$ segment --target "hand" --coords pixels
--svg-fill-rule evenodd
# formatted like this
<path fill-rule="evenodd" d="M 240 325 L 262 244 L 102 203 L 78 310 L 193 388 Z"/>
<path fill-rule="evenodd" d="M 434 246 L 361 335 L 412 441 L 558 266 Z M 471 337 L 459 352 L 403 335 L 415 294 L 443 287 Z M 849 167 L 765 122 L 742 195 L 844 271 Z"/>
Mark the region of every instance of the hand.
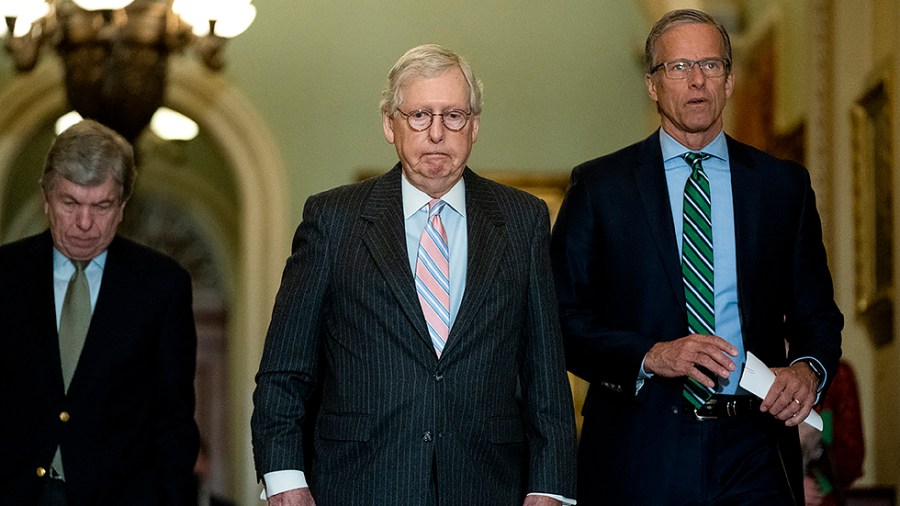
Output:
<path fill-rule="evenodd" d="M 701 366 L 722 378 L 728 378 L 731 371 L 737 369 L 734 363 L 726 354 L 733 357 L 737 356 L 738 350 L 732 345 L 720 337 L 712 335 L 705 335 L 694 334 L 672 341 L 656 343 L 648 352 L 645 357 L 644 364 L 645 369 L 663 377 L 691 377 L 710 388 L 715 388 L 715 382 L 700 370 L 697 366 Z"/>
<path fill-rule="evenodd" d="M 268 502 L 268 506 L 315 506 L 315 502 L 309 488 L 300 488 L 286 491 L 269 497 Z"/>
<path fill-rule="evenodd" d="M 804 483 L 805 505 L 808 506 L 819 506 L 823 503 L 824 497 L 815 479 L 809 476 L 804 476 Z"/>
<path fill-rule="evenodd" d="M 805 420 L 814 405 L 817 388 L 817 377 L 807 364 L 802 362 L 798 362 L 786 368 L 773 368 L 776 377 L 766 396 L 761 403 L 761 411 L 770 413 L 777 419 L 785 422 L 785 426 L 796 426 Z"/>
<path fill-rule="evenodd" d="M 523 503 L 523 506 L 561 506 L 561 502 L 548 496 L 538 495 L 527 495 Z"/>

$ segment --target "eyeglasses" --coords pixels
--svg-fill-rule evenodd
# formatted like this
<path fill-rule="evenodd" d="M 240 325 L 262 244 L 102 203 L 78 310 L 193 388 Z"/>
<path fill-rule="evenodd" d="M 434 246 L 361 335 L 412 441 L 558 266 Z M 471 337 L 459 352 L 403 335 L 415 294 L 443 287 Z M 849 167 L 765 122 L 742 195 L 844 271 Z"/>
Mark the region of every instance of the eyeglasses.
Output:
<path fill-rule="evenodd" d="M 432 124 L 434 116 L 440 116 L 444 127 L 452 131 L 458 131 L 464 128 L 467 123 L 469 117 L 472 113 L 456 109 L 452 109 L 441 113 L 435 113 L 425 110 L 414 110 L 407 113 L 398 109 L 397 111 L 405 117 L 410 127 L 416 131 L 423 131 L 429 128 Z"/>
<path fill-rule="evenodd" d="M 730 67 L 730 62 L 722 58 L 709 58 L 700 61 L 684 60 L 677 60 L 661 63 L 652 69 L 650 73 L 654 73 L 663 67 L 666 77 L 670 79 L 685 79 L 690 75 L 695 65 L 699 68 L 704 76 L 708 78 L 722 77 Z"/>

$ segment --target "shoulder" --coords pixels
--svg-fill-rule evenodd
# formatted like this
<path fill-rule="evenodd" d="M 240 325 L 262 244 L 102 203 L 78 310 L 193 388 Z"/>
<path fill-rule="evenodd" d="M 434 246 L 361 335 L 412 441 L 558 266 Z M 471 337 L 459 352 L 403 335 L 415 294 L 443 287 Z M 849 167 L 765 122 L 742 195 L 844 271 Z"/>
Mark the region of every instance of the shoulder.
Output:
<path fill-rule="evenodd" d="M 732 165 L 743 166 L 759 171 L 767 177 L 795 179 L 800 182 L 809 182 L 809 172 L 804 166 L 797 162 L 791 160 L 779 158 L 752 146 L 739 141 L 726 135 L 729 156 Z"/>
<path fill-rule="evenodd" d="M 466 168 L 465 177 L 467 200 L 478 202 L 483 202 L 487 200 L 495 202 L 501 213 L 519 213 L 523 210 L 539 213 L 547 208 L 544 201 L 532 194 L 520 189 L 483 177 Z"/>
<path fill-rule="evenodd" d="M 646 138 L 610 153 L 584 162 L 576 166 L 572 172 L 573 182 L 579 180 L 607 179 L 629 174 L 638 167 L 651 163 L 663 163 L 658 130 Z"/>
<path fill-rule="evenodd" d="M 174 259 L 156 250 L 121 236 L 116 236 L 108 249 L 107 268 L 112 267 L 117 270 L 123 269 L 128 270 L 135 279 L 144 279 L 152 281 L 170 282 L 174 280 L 191 280 L 188 272 Z"/>
<path fill-rule="evenodd" d="M 335 187 L 310 196 L 309 200 L 320 204 L 340 207 L 358 205 L 377 188 L 384 189 L 396 189 L 396 196 L 400 191 L 400 170 L 399 164 L 387 172 L 359 181 Z"/>
<path fill-rule="evenodd" d="M 401 172 L 398 164 L 394 168 L 383 174 L 360 181 L 339 186 L 313 195 L 308 198 L 304 206 L 303 220 L 326 219 L 330 221 L 355 217 L 368 208 L 380 208 L 400 201 L 401 190 L 400 185 Z"/>
<path fill-rule="evenodd" d="M 18 272 L 23 264 L 32 264 L 47 259 L 52 258 L 52 240 L 49 230 L 39 234 L 19 239 L 12 242 L 0 245 L 0 269 L 10 272 Z"/>

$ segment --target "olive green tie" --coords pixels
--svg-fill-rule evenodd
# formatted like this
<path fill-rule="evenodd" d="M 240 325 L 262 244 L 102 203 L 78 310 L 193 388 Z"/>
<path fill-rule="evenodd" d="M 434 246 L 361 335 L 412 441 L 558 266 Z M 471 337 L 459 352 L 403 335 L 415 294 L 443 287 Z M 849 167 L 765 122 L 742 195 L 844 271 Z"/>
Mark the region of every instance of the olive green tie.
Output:
<path fill-rule="evenodd" d="M 59 329 L 59 343 L 62 373 L 66 392 L 69 387 L 82 350 L 91 319 L 91 306 L 89 285 L 84 271 L 90 261 L 71 260 L 76 269 L 69 281 L 60 316 Z M 60 448 L 58 445 L 51 466 L 52 472 L 60 478 L 64 478 L 64 472 Z"/>
<path fill-rule="evenodd" d="M 60 316 L 59 335 L 59 344 L 63 378 L 66 391 L 69 387 L 82 350 L 91 319 L 91 305 L 89 285 L 84 271 L 89 261 L 73 261 L 72 262 L 76 269 L 69 281 Z"/>

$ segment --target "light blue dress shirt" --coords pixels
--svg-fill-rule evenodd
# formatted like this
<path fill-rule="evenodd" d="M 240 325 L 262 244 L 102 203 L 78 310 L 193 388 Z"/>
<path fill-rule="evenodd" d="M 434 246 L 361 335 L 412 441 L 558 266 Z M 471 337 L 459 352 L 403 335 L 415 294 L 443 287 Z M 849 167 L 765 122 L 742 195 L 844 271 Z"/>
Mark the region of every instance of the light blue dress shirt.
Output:
<path fill-rule="evenodd" d="M 61 312 L 69 282 L 75 271 L 75 267 L 69 259 L 54 247 L 53 252 L 53 263 L 54 291 L 57 329 L 58 331 Z M 108 251 L 104 251 L 89 262 L 85 270 L 85 275 L 87 279 L 90 291 L 92 313 L 96 305 Z"/>
<path fill-rule="evenodd" d="M 727 394 L 746 393 L 738 385 L 742 371 L 745 355 L 738 302 L 736 253 L 733 203 L 730 166 L 727 145 L 724 132 L 720 132 L 708 145 L 699 150 L 712 156 L 703 162 L 703 168 L 710 181 L 714 259 L 715 333 L 738 349 L 738 356 L 734 358 L 736 368 L 727 380 L 718 379 L 717 393 Z M 680 256 L 682 247 L 683 205 L 685 184 L 692 171 L 682 155 L 691 150 L 682 145 L 660 128 L 660 139 L 673 220 Z"/>

